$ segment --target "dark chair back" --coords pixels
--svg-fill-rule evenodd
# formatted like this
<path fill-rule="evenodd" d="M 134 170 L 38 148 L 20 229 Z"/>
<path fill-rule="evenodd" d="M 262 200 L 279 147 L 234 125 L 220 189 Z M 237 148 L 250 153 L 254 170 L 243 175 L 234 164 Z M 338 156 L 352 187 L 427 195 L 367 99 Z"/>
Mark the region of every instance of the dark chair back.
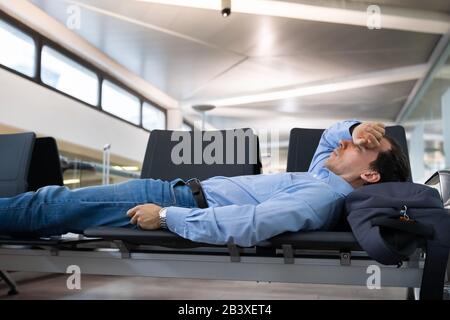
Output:
<path fill-rule="evenodd" d="M 310 164 L 320 140 L 322 134 L 324 130 L 322 129 L 313 129 L 293 128 L 290 133 L 288 152 L 287 167 L 287 172 L 307 172 L 309 168 Z"/>
<path fill-rule="evenodd" d="M 35 142 L 28 178 L 28 191 L 35 191 L 42 187 L 50 185 L 56 185 L 63 186 L 63 177 L 60 162 L 59 153 L 55 139 L 51 137 L 44 137 L 42 138 L 37 138 Z"/>
<path fill-rule="evenodd" d="M 28 175 L 35 139 L 35 133 L 21 133 L 19 134 L 8 134 L 0 135 L 0 197 L 10 197 L 28 191 Z"/>
<path fill-rule="evenodd" d="M 227 176 L 252 175 L 261 173 L 261 166 L 258 139 L 250 129 L 236 129 L 234 130 L 212 131 L 179 131 L 155 130 L 151 132 L 141 173 L 141 178 L 149 178 L 165 180 L 172 180 L 176 178 L 188 179 L 195 178 L 202 180 L 215 176 Z M 223 161 L 212 163 L 202 155 L 212 155 L 214 159 Z M 245 133 L 245 139 L 240 139 L 235 135 L 241 135 Z M 187 160 L 180 163 L 176 163 L 180 158 Z M 231 161 L 227 164 L 227 156 Z M 239 158 L 244 161 L 238 162 Z M 175 163 L 173 157 L 177 158 Z"/>

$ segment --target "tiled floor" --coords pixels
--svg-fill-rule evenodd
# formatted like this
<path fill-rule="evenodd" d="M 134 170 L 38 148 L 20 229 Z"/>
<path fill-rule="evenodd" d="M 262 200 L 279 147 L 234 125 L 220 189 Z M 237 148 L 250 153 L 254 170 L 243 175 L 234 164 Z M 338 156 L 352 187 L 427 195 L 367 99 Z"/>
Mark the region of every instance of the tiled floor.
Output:
<path fill-rule="evenodd" d="M 246 299 L 250 300 L 267 299 L 273 300 L 280 299 L 394 299 L 405 299 L 407 291 L 403 288 L 383 288 L 379 290 L 370 290 L 364 287 L 275 283 L 232 281 L 156 278 L 105 276 L 82 276 L 81 283 L 81 290 L 68 290 L 66 284 L 68 275 L 54 275 L 30 273 L 15 273 L 11 276 L 17 280 L 20 293 L 15 296 L 7 296 L 7 289 L 4 283 L 0 281 L 0 299 L 130 299 L 134 300 L 143 299 L 192 299 L 207 300 L 212 299 L 216 300 L 225 299 L 237 300 Z"/>

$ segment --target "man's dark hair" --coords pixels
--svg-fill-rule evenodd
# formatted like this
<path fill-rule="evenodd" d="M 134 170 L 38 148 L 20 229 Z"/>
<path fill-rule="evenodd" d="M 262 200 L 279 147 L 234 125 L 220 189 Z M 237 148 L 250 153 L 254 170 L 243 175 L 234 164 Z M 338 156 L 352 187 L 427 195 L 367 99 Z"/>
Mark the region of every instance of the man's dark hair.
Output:
<path fill-rule="evenodd" d="M 408 181 L 410 174 L 410 168 L 408 159 L 404 152 L 401 149 L 400 145 L 391 137 L 385 136 L 385 137 L 389 142 L 391 146 L 391 149 L 386 151 L 380 152 L 375 160 L 370 163 L 370 168 L 377 171 L 381 177 L 377 183 L 386 182 L 401 182 Z"/>

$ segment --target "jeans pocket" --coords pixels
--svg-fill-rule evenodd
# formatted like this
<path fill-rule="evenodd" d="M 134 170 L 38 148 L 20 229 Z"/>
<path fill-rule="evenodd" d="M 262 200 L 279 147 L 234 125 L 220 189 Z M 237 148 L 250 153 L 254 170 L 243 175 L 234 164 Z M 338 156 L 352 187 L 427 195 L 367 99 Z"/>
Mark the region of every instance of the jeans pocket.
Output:
<path fill-rule="evenodd" d="M 170 197 L 170 201 L 168 201 L 170 206 L 176 206 L 178 205 L 177 194 L 176 188 L 180 186 L 184 186 L 185 185 L 185 181 L 183 179 L 179 178 L 170 182 L 169 187 Z"/>

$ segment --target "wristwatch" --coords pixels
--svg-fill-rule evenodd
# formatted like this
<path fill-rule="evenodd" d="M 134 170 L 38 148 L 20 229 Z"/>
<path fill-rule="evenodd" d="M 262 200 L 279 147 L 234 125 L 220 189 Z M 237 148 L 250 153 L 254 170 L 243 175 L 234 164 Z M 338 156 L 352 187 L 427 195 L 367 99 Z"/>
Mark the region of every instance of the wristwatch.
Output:
<path fill-rule="evenodd" d="M 167 208 L 161 208 L 159 211 L 160 227 L 164 229 L 167 229 L 166 218 Z"/>

